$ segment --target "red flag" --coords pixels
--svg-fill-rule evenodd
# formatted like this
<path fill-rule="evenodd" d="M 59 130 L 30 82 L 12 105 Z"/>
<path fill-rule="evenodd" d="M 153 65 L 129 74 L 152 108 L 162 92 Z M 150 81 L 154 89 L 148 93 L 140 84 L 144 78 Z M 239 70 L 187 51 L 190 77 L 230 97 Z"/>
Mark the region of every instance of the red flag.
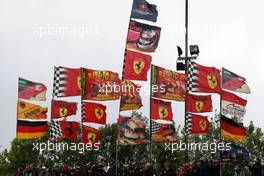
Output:
<path fill-rule="evenodd" d="M 67 117 L 72 115 L 76 115 L 77 109 L 77 103 L 73 102 L 60 101 L 56 100 L 52 100 L 51 109 L 52 107 L 51 114 L 51 118 L 54 119 L 58 118 Z"/>
<path fill-rule="evenodd" d="M 242 118 L 245 114 L 246 113 L 246 109 L 245 107 L 247 104 L 247 100 L 244 99 L 230 92 L 224 91 L 223 89 L 222 94 L 222 111 L 223 115 L 229 115 L 233 117 L 238 117 Z"/>
<path fill-rule="evenodd" d="M 88 122 L 102 124 L 106 124 L 106 106 L 102 105 L 102 104 L 87 102 L 82 102 L 82 114 L 83 122 Z"/>
<path fill-rule="evenodd" d="M 81 75 L 81 71 L 79 68 L 77 69 L 62 67 L 55 67 L 54 72 L 54 77 L 53 96 L 56 97 L 61 97 L 76 96 L 80 96 L 81 94 L 81 78 L 80 73 Z"/>
<path fill-rule="evenodd" d="M 153 65 L 152 66 L 152 73 L 151 77 L 152 83 L 151 88 L 152 86 L 152 96 L 158 98 L 171 100 L 180 101 L 185 101 L 186 87 L 186 82 L 187 78 L 186 74 L 179 73 L 177 72 Z"/>
<path fill-rule="evenodd" d="M 76 140 L 78 135 L 78 127 L 79 123 L 77 122 L 61 121 L 57 121 L 53 120 L 51 121 L 50 130 L 50 139 L 53 140 L 60 140 L 65 138 L 67 139 Z"/>
<path fill-rule="evenodd" d="M 88 126 L 84 126 L 83 124 L 82 135 L 82 140 L 84 144 L 88 144 L 86 143 L 93 144 L 98 143 L 100 141 L 101 137 L 100 131 L 94 128 Z"/>
<path fill-rule="evenodd" d="M 47 88 L 44 84 L 30 81 L 22 78 L 19 78 L 19 85 L 18 98 L 20 98 L 30 100 L 38 100 L 45 101 L 46 99 L 46 94 Z"/>
<path fill-rule="evenodd" d="M 193 62 L 190 62 L 190 65 L 188 69 L 188 82 L 187 87 L 188 91 L 196 92 L 213 93 L 221 93 L 221 79 L 220 70 L 214 67 L 208 67 L 197 64 Z"/>
<path fill-rule="evenodd" d="M 155 99 L 151 98 L 151 119 L 159 120 L 163 120 L 172 121 L 173 117 L 173 115 L 172 111 L 171 102 L 164 101 L 157 99 Z"/>
<path fill-rule="evenodd" d="M 82 98 L 84 100 L 93 100 L 100 101 L 115 100 L 120 98 L 121 86 L 121 81 L 119 77 L 118 73 L 117 73 L 110 71 L 93 70 L 89 69 L 82 68 L 82 89 L 83 87 Z"/>
<path fill-rule="evenodd" d="M 210 126 L 207 116 L 204 116 L 192 114 L 189 113 L 188 116 L 188 122 L 189 122 L 187 126 L 188 126 L 188 132 L 192 134 L 207 134 L 209 131 L 209 126 Z"/>
<path fill-rule="evenodd" d="M 142 101 L 139 91 L 140 93 L 141 86 L 136 84 L 131 81 L 127 80 L 124 80 L 122 83 L 122 87 L 127 88 L 123 90 L 122 90 L 120 106 L 120 111 L 132 110 L 136 110 L 140 109 L 143 105 L 142 106 Z"/>
<path fill-rule="evenodd" d="M 200 96 L 191 94 L 187 94 L 186 98 L 187 104 L 187 112 L 201 113 L 206 112 L 212 112 L 212 102 L 211 95 L 207 96 Z"/>
<path fill-rule="evenodd" d="M 77 139 L 78 131 L 78 127 L 79 123 L 77 122 L 71 122 L 65 121 L 61 121 L 60 123 L 63 134 L 64 137 L 68 139 L 76 140 Z"/>
<path fill-rule="evenodd" d="M 152 120 L 151 121 L 151 135 L 152 141 L 157 142 L 175 142 L 176 140 L 176 132 L 175 128 L 173 124 L 164 124 L 158 123 Z"/>
<path fill-rule="evenodd" d="M 126 51 L 125 64 L 124 75 L 124 79 L 133 80 L 138 80 L 147 81 L 147 73 L 150 67 L 151 61 L 152 59 L 150 55 L 143 54 L 141 53 L 128 50 Z"/>

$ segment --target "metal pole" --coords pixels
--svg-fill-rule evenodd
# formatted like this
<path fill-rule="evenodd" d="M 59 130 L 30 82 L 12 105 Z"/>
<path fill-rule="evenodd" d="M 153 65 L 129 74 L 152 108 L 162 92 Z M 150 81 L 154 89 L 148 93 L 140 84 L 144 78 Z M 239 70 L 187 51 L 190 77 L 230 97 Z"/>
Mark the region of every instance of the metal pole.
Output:
<path fill-rule="evenodd" d="M 221 143 L 221 121 L 222 117 L 221 119 L 222 113 L 222 94 L 220 94 L 220 106 L 219 121 L 219 140 Z M 222 176 L 222 167 L 221 156 L 221 152 L 219 149 L 219 160 L 220 164 L 219 162 L 220 166 L 220 176 Z M 222 80 L 219 81 L 221 81 L 220 85 L 221 87 L 221 91 L 222 89 Z"/>
<path fill-rule="evenodd" d="M 188 74 L 189 61 L 188 56 L 188 0 L 185 0 L 185 74 Z M 187 146 L 185 152 L 185 162 L 188 162 L 189 161 L 188 150 L 188 133 L 187 135 L 185 131 L 185 143 Z M 185 129 L 187 129 L 187 121 L 186 116 L 187 118 L 187 104 L 185 100 Z M 186 88 L 186 93 L 187 95 L 188 91 Z"/>
<path fill-rule="evenodd" d="M 149 100 L 150 104 L 150 110 L 149 115 L 150 119 L 149 126 L 149 139 L 150 155 L 150 159 L 149 157 L 150 161 L 151 166 L 152 164 L 152 154 L 153 156 L 152 152 L 153 154 L 152 147 L 152 129 L 151 116 L 152 108 L 151 104 L 152 90 L 152 85 L 153 81 L 152 79 L 153 69 L 153 65 L 151 65 L 150 78 L 150 102 Z"/>

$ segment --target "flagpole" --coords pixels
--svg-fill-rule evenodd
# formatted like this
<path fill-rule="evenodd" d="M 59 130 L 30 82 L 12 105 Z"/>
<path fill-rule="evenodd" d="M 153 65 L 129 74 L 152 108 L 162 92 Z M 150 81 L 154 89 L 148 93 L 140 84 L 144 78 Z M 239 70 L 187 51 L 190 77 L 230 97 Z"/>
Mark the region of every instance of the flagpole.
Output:
<path fill-rule="evenodd" d="M 219 142 L 221 142 L 221 122 L 222 108 L 222 92 L 220 94 L 220 106 L 219 121 Z M 220 171 L 220 176 L 222 176 L 222 165 L 221 156 L 221 152 L 219 149 L 219 157 Z M 220 86 L 222 91 L 222 76 L 221 75 L 221 79 L 220 82 L 221 80 Z"/>
<path fill-rule="evenodd" d="M 189 63 L 188 54 L 188 0 L 185 0 L 185 73 L 187 76 L 188 72 Z M 185 134 L 184 141 L 185 139 L 185 144 L 188 145 L 188 134 L 186 133 L 187 125 L 187 103 L 185 100 L 185 122 L 184 126 L 185 130 Z M 188 155 L 189 151 L 188 150 L 188 146 L 185 151 L 185 163 L 189 161 L 189 157 Z M 188 92 L 188 91 L 186 88 L 186 96 Z M 187 83 L 188 85 L 188 82 Z"/>
<path fill-rule="evenodd" d="M 152 90 L 152 83 L 153 83 L 152 79 L 153 69 L 153 65 L 151 65 L 150 76 L 150 95 L 149 104 L 150 102 L 149 108 L 150 106 L 149 111 L 149 119 L 150 117 L 149 126 L 149 144 L 150 150 L 149 148 L 150 152 L 150 158 L 149 156 L 150 160 L 150 164 L 152 165 L 152 151 L 153 153 L 152 148 L 152 129 L 151 116 L 152 108 L 151 104 Z"/>

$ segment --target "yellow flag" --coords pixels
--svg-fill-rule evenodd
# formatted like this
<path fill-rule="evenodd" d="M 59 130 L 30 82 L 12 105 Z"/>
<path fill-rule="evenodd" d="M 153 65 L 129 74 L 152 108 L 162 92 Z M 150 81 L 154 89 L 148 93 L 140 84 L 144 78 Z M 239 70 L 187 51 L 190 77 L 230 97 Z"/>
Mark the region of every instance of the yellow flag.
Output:
<path fill-rule="evenodd" d="M 17 108 L 17 118 L 20 119 L 45 119 L 47 118 L 47 114 L 48 108 L 42 107 L 38 105 L 32 104 L 19 99 L 18 101 Z"/>

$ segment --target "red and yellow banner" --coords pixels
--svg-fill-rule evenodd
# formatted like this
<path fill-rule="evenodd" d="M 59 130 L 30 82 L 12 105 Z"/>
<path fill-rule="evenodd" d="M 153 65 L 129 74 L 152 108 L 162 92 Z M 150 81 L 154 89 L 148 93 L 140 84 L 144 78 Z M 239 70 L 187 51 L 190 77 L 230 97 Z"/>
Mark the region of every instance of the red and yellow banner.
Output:
<path fill-rule="evenodd" d="M 152 96 L 158 98 L 171 100 L 180 101 L 185 101 L 186 85 L 187 76 L 185 74 L 179 73 L 160 67 L 153 65 L 152 66 L 152 92 Z"/>
<path fill-rule="evenodd" d="M 82 89 L 83 87 L 82 95 L 82 99 L 85 100 L 93 100 L 100 101 L 115 100 L 120 98 L 121 85 L 121 81 L 119 77 L 118 73 L 117 73 L 110 71 L 105 71 L 88 69 L 82 68 Z"/>

